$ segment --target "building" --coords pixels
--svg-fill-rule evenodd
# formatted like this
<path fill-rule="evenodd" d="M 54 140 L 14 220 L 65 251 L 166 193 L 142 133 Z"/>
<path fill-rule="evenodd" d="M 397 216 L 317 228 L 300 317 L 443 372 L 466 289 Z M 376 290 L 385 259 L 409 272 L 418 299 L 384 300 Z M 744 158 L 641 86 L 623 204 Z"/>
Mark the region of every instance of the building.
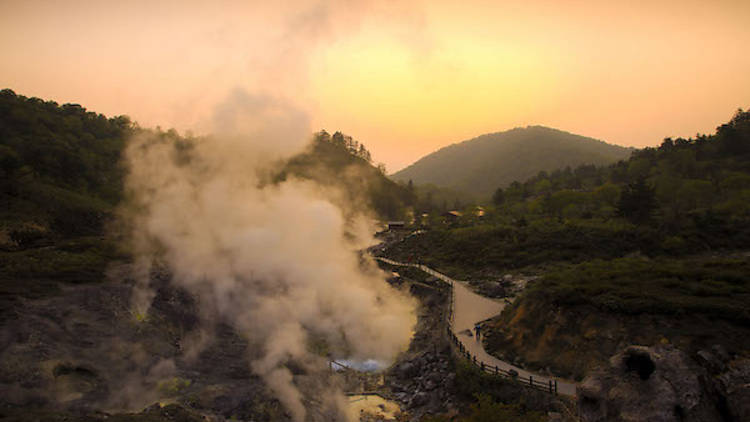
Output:
<path fill-rule="evenodd" d="M 389 222 L 388 223 L 388 230 L 404 230 L 406 227 L 406 223 L 403 221 L 391 221 Z"/>
<path fill-rule="evenodd" d="M 453 210 L 454 211 L 449 211 L 442 214 L 442 215 L 446 222 L 450 223 L 457 222 L 459 219 L 463 214 L 459 211 Z"/>

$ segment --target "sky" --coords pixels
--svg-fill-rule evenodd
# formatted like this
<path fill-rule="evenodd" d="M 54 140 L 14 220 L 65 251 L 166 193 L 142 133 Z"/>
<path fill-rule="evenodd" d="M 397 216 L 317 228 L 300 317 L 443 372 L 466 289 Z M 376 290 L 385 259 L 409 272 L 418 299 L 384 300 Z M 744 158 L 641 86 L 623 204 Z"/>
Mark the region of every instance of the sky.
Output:
<path fill-rule="evenodd" d="M 144 127 L 158 126 L 201 135 L 214 130 L 216 109 L 239 91 L 293 107 L 305 115 L 310 130 L 343 131 L 366 145 L 376 160 L 394 172 L 438 148 L 486 133 L 539 124 L 627 146 L 640 147 L 659 144 L 664 137 L 710 133 L 738 108 L 750 108 L 750 56 L 747 52 L 750 29 L 750 0 L 589 1 L 562 0 L 490 1 L 212 1 L 26 1 L 0 0 L 0 87 L 13 89 L 17 94 L 79 104 L 106 115 L 128 115 Z"/>

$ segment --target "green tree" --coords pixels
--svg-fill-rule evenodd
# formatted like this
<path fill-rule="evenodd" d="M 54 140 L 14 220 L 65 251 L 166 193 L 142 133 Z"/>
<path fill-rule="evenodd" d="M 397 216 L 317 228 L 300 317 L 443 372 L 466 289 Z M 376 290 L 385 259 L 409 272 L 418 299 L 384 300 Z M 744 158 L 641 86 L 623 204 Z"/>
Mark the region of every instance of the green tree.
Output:
<path fill-rule="evenodd" d="M 502 188 L 498 188 L 494 193 L 492 199 L 493 204 L 498 207 L 502 206 L 505 200 L 505 194 Z"/>
<path fill-rule="evenodd" d="M 646 183 L 644 179 L 640 178 L 635 182 L 628 184 L 621 193 L 617 208 L 618 214 L 636 224 L 642 224 L 648 222 L 652 217 L 653 213 L 657 207 L 656 199 L 654 189 Z"/>

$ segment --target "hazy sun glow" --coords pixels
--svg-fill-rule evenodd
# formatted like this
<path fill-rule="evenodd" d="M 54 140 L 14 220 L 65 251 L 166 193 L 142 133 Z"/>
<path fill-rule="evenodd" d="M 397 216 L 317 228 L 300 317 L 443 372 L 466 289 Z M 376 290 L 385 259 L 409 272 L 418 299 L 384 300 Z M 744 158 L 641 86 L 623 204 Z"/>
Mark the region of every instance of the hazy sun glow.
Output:
<path fill-rule="evenodd" d="M 750 55 L 745 53 L 750 33 L 750 1 L 674 1 L 650 2 L 516 1 L 488 2 L 300 1 L 271 6 L 263 2 L 156 2 L 74 1 L 57 3 L 7 0 L 0 3 L 0 87 L 9 87 L 20 94 L 77 103 L 106 114 L 127 114 L 146 126 L 155 125 L 199 132 L 207 130 L 212 108 L 234 88 L 291 98 L 309 113 L 313 129 L 343 130 L 361 141 L 393 171 L 444 145 L 485 133 L 531 124 L 546 125 L 624 145 L 654 145 L 666 136 L 687 136 L 711 131 L 737 108 L 750 106 Z"/>

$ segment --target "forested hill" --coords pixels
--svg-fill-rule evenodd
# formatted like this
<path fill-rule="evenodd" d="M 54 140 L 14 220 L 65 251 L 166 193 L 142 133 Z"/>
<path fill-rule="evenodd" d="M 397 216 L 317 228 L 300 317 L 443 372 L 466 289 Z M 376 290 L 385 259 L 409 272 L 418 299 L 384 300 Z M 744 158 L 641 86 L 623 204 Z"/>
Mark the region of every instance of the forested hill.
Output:
<path fill-rule="evenodd" d="M 362 210 L 370 207 L 380 219 L 404 219 L 406 208 L 414 205 L 416 197 L 412 188 L 394 182 L 384 175 L 383 166 L 374 166 L 369 152 L 366 147 L 349 136 L 336 131 L 332 136 L 324 130 L 315 134 L 312 143 L 307 151 L 292 158 L 286 165 L 280 174 L 278 179 L 283 179 L 291 175 L 302 178 L 311 179 L 325 186 L 338 186 L 345 194 L 345 199 L 348 203 L 345 208 Z"/>
<path fill-rule="evenodd" d="M 666 138 L 658 148 L 649 147 L 634 152 L 631 158 L 606 166 L 581 166 L 575 169 L 541 173 L 521 183 L 516 181 L 506 188 L 497 190 L 494 197 L 497 206 L 508 211 L 521 212 L 528 216 L 543 215 L 559 218 L 574 218 L 611 217 L 616 214 L 635 223 L 656 222 L 663 227 L 670 227 L 704 214 L 715 218 L 720 215 L 733 220 L 747 217 L 750 210 L 750 113 L 739 109 L 729 122 L 718 127 L 714 135 L 702 135 L 689 139 Z"/>
<path fill-rule="evenodd" d="M 122 196 L 123 168 L 119 165 L 126 138 L 134 127 L 126 116 L 110 118 L 89 111 L 77 104 L 64 104 L 16 95 L 12 90 L 0 90 L 0 202 L 2 206 L 0 220 L 3 237 L 15 243 L 32 242 L 44 237 L 94 234 L 100 231 L 103 220 Z"/>
<path fill-rule="evenodd" d="M 113 217 L 115 206 L 123 199 L 123 179 L 125 171 L 121 158 L 127 139 L 136 131 L 152 131 L 139 128 L 125 116 L 108 118 L 76 104 L 63 104 L 19 95 L 8 89 L 0 91 L 0 223 L 0 250 L 12 251 L 48 246 L 75 238 L 87 238 L 92 248 L 100 244 L 92 239 L 103 236 L 105 223 Z M 280 171 L 282 180 L 287 173 L 314 179 L 321 183 L 341 186 L 363 205 L 371 205 L 380 218 L 397 218 L 403 215 L 405 205 L 413 203 L 413 193 L 384 176 L 382 170 L 372 165 L 370 154 L 363 145 L 338 132 L 333 135 L 317 133 L 308 151 L 293 158 Z M 154 130 L 154 134 L 176 144 L 195 141 L 183 137 L 173 130 L 165 132 Z"/>
<path fill-rule="evenodd" d="M 525 128 L 518 128 L 503 132 L 483 135 L 476 138 L 446 147 L 426 156 L 404 169 L 392 175 L 395 180 L 403 181 L 412 180 L 416 185 L 431 184 L 443 187 L 448 187 L 487 197 L 498 187 L 505 186 L 516 180 L 524 180 L 541 172 L 587 164 L 603 165 L 629 157 L 631 149 L 605 143 L 601 141 L 541 126 L 530 126 Z"/>

